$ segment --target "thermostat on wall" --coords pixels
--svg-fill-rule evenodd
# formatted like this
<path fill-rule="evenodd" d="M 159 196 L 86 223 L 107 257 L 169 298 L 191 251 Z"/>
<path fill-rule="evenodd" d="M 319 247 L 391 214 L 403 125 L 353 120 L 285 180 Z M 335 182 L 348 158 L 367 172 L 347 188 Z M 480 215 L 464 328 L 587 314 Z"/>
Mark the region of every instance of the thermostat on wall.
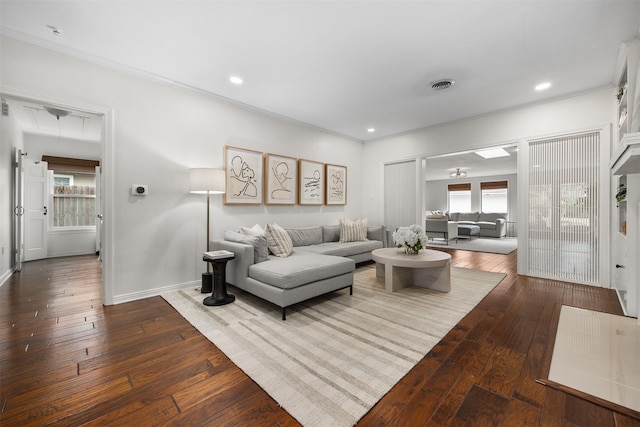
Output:
<path fill-rule="evenodd" d="M 147 185 L 132 184 L 131 191 L 132 195 L 137 196 L 147 196 L 149 192 L 148 187 Z"/>

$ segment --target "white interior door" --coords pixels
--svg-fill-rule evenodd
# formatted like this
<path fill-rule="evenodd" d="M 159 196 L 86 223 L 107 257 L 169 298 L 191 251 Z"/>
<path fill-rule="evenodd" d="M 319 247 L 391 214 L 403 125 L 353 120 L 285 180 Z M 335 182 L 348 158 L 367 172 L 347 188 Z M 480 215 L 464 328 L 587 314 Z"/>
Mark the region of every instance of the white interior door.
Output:
<path fill-rule="evenodd" d="M 38 162 L 28 159 L 23 159 L 24 193 L 24 260 L 27 261 L 41 259 L 47 257 L 47 215 L 48 191 L 47 180 L 47 162 Z"/>
<path fill-rule="evenodd" d="M 14 235 L 15 245 L 12 249 L 15 257 L 15 261 L 16 271 L 21 271 L 23 256 L 23 226 L 24 204 L 22 162 L 23 155 L 22 150 L 17 150 L 14 165 L 14 185 L 15 197 L 14 199 L 16 204 L 14 208 Z"/>

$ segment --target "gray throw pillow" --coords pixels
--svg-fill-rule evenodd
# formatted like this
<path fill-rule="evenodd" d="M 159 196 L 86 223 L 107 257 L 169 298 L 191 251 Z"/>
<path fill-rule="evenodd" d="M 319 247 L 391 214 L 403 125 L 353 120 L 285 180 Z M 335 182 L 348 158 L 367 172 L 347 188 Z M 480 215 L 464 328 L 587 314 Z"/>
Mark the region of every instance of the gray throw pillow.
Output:
<path fill-rule="evenodd" d="M 333 225 L 329 226 L 322 226 L 322 236 L 323 242 L 335 242 L 339 241 L 340 235 L 340 225 Z"/>
<path fill-rule="evenodd" d="M 378 226 L 369 226 L 367 229 L 367 240 L 375 240 L 383 242 L 384 247 L 386 247 L 386 228 L 383 224 Z"/>
<path fill-rule="evenodd" d="M 290 237 L 292 241 L 294 247 L 314 245 L 322 243 L 322 235 L 323 231 L 321 227 L 312 227 L 310 228 L 299 228 L 293 229 L 287 228 L 286 230 Z"/>
<path fill-rule="evenodd" d="M 224 239 L 232 242 L 241 243 L 251 245 L 254 247 L 254 263 L 264 262 L 268 260 L 268 251 L 267 242 L 265 237 L 256 235 L 256 236 L 247 235 L 233 231 L 228 230 L 224 232 Z"/>

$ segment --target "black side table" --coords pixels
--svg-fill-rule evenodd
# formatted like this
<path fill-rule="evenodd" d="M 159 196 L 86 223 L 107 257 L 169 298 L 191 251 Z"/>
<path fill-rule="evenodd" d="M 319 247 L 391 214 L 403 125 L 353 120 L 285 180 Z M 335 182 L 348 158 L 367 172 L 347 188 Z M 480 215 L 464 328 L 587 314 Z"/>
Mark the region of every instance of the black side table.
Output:
<path fill-rule="evenodd" d="M 226 266 L 227 262 L 234 259 L 235 256 L 232 252 L 231 255 L 213 258 L 203 255 L 203 261 L 211 263 L 213 270 L 213 294 L 203 300 L 203 304 L 209 306 L 218 306 L 228 304 L 235 300 L 235 296 L 227 293 L 226 284 Z"/>

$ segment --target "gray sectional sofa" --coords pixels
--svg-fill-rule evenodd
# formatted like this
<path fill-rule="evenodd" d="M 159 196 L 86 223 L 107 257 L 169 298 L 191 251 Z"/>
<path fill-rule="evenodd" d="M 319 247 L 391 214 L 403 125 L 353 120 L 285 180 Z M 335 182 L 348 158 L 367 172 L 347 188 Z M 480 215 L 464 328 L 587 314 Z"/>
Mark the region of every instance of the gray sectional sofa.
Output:
<path fill-rule="evenodd" d="M 491 237 L 500 238 L 506 236 L 506 223 L 507 213 L 491 213 L 469 212 L 467 213 L 449 213 L 449 219 L 456 222 L 459 225 L 475 225 L 480 227 L 479 234 L 482 237 Z"/>
<path fill-rule="evenodd" d="M 447 241 L 464 236 L 472 237 L 473 236 L 501 238 L 506 236 L 506 213 L 490 213 L 472 212 L 440 214 L 431 212 L 427 212 L 425 223 L 425 229 L 426 233 L 429 238 L 442 238 Z"/>
<path fill-rule="evenodd" d="M 277 257 L 266 252 L 266 239 L 261 236 L 244 236 L 232 231 L 225 232 L 225 239 L 211 241 L 212 250 L 225 249 L 235 253 L 235 259 L 227 264 L 226 278 L 228 283 L 268 301 L 282 308 L 282 319 L 286 321 L 286 308 L 292 305 L 320 295 L 349 287 L 352 294 L 353 274 L 356 263 L 372 260 L 371 251 L 378 248 L 387 247 L 387 235 L 385 226 L 367 226 L 367 239 L 362 241 L 340 242 L 340 225 L 314 227 L 285 229 L 293 244 L 293 252 L 287 257 Z"/>

